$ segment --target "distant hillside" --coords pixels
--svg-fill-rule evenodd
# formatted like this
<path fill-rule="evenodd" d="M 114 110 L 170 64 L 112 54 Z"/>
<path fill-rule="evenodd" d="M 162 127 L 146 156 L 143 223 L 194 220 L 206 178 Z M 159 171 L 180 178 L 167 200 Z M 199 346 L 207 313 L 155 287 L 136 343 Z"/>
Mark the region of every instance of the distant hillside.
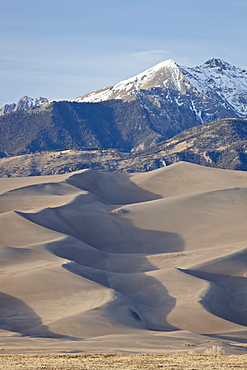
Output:
<path fill-rule="evenodd" d="M 189 162 L 217 168 L 247 171 L 247 119 L 224 119 L 212 122 L 186 130 L 170 139 L 143 151 L 132 155 L 132 165 L 136 170 L 141 171 L 150 170 L 174 163 L 180 161 L 185 161 Z"/>
<path fill-rule="evenodd" d="M 0 177 L 44 175 L 59 174 L 87 168 L 115 172 L 143 172 L 148 171 L 169 165 L 176 162 L 185 161 L 218 168 L 247 171 L 247 119 L 223 119 L 211 123 L 189 129 L 170 139 L 153 146 L 148 149 L 141 151 L 129 153 L 125 153 L 115 149 L 101 150 L 89 149 L 38 152 L 19 156 L 12 156 L 0 159 Z"/>
<path fill-rule="evenodd" d="M 141 106 L 135 101 L 131 102 L 113 101 L 98 103 L 85 103 L 65 102 L 54 102 L 25 110 L 20 110 L 0 117 L 0 127 L 1 131 L 0 140 L 0 152 L 15 154 L 28 153 L 38 151 L 82 147 L 111 148 L 111 147 L 128 151 L 142 143 L 151 144 L 160 136 L 149 127 L 148 120 Z"/>

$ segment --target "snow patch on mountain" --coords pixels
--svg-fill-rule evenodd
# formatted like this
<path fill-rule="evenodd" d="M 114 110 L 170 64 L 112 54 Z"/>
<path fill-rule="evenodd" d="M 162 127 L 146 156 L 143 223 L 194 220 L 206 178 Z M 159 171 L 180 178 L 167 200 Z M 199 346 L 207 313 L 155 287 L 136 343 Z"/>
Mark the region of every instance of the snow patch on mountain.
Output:
<path fill-rule="evenodd" d="M 3 107 L 0 110 L 0 115 L 3 115 L 12 112 L 22 109 L 27 109 L 32 107 L 33 106 L 41 105 L 42 104 L 50 102 L 48 100 L 48 99 L 43 97 L 31 98 L 27 96 L 23 96 L 17 103 L 7 104 Z"/>
<path fill-rule="evenodd" d="M 212 58 L 203 64 L 194 68 L 180 66 L 180 70 L 184 75 L 197 90 L 207 96 L 214 98 L 216 94 L 220 100 L 222 105 L 226 108 L 230 107 L 238 113 L 239 117 L 243 118 L 247 116 L 247 71 L 229 64 L 219 59 Z"/>
<path fill-rule="evenodd" d="M 156 101 L 177 102 L 179 107 L 184 104 L 183 97 L 184 96 L 191 100 L 190 106 L 201 123 L 206 123 L 202 116 L 206 117 L 207 123 L 210 118 L 214 119 L 223 118 L 229 116 L 243 118 L 247 116 L 247 71 L 229 64 L 219 59 L 211 58 L 203 64 L 195 67 L 187 67 L 178 65 L 171 59 L 160 63 L 137 75 L 117 83 L 113 85 L 77 98 L 73 101 L 82 102 L 100 102 L 115 99 L 121 99 L 127 101 L 138 99 L 143 101 L 143 93 L 147 93 L 156 97 Z M 217 116 L 217 111 L 224 109 L 223 115 Z M 200 104 L 198 98 L 202 100 Z"/>
<path fill-rule="evenodd" d="M 171 87 L 170 84 L 175 89 L 180 89 L 178 78 L 180 74 L 179 67 L 172 59 L 165 61 L 160 63 L 139 74 L 125 80 L 119 82 L 109 87 L 104 88 L 77 98 L 72 101 L 81 102 L 100 102 L 113 99 L 134 100 L 136 97 L 136 93 L 141 90 L 147 90 L 153 87 L 159 87 L 164 88 L 165 80 L 167 83 L 166 87 Z"/>

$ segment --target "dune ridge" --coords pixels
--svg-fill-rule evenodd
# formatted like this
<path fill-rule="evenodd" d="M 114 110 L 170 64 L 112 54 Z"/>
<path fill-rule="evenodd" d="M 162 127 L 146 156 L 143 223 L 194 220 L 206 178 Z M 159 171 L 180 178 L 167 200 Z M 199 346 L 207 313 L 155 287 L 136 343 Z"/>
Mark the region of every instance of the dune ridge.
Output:
<path fill-rule="evenodd" d="M 128 342 L 133 335 L 141 336 L 142 340 L 136 343 L 136 351 L 149 343 L 151 335 L 159 340 L 160 335 L 173 337 L 176 343 L 176 333 L 189 332 L 192 342 L 194 333 L 200 337 L 234 338 L 241 341 L 247 339 L 246 331 L 247 319 L 247 287 L 246 278 L 247 256 L 247 173 L 208 168 L 183 162 L 147 173 L 135 174 L 116 174 L 86 170 L 67 175 L 17 179 L 0 179 L 0 244 L 1 301 L 0 306 L 0 336 L 4 338 L 23 337 L 52 339 L 86 343 L 95 349 L 101 340 L 107 344 L 105 337 L 121 336 L 109 346 L 115 351 L 123 340 Z"/>

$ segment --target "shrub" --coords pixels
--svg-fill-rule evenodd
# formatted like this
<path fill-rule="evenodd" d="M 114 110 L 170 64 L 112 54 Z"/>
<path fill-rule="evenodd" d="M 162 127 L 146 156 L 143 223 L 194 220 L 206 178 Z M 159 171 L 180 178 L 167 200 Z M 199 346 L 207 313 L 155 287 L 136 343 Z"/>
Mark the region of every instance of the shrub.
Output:
<path fill-rule="evenodd" d="M 205 355 L 216 356 L 220 356 L 224 354 L 225 352 L 225 350 L 220 346 L 213 346 L 211 347 L 206 349 L 204 353 Z"/>

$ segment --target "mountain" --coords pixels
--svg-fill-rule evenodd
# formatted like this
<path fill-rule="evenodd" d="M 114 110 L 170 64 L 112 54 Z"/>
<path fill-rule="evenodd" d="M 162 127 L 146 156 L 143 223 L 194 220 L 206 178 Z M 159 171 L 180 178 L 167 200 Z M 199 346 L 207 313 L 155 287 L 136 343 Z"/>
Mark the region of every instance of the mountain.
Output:
<path fill-rule="evenodd" d="M 170 139 L 155 145 L 145 150 L 129 153 L 125 153 L 115 149 L 100 150 L 94 149 L 51 151 L 46 151 L 7 157 L 0 159 L 0 177 L 32 176 L 61 174 L 88 168 L 96 170 L 101 170 L 113 172 L 145 172 L 157 169 L 181 161 L 189 162 L 216 168 L 247 171 L 247 119 L 224 119 L 188 129 Z"/>
<path fill-rule="evenodd" d="M 170 60 L 159 64 L 138 75 L 109 87 L 83 96 L 71 101 L 53 102 L 15 111 L 0 117 L 0 151 L 2 155 L 27 153 L 46 150 L 68 149 L 81 147 L 102 149 L 113 148 L 126 151 L 146 149 L 162 141 L 169 139 L 187 129 L 224 118 L 237 118 L 242 119 L 247 117 L 247 74 L 246 70 L 233 66 L 219 59 L 211 59 L 202 65 L 194 68 L 182 67 Z"/>
<path fill-rule="evenodd" d="M 247 98 L 246 94 L 247 86 L 247 71 L 243 69 L 233 66 L 219 59 L 211 58 L 203 64 L 194 68 L 181 66 L 177 64 L 172 60 L 165 61 L 133 77 L 120 82 L 116 84 L 88 94 L 75 99 L 75 101 L 82 102 L 97 102 L 115 99 L 120 99 L 128 101 L 142 98 L 143 91 L 147 91 L 152 90 L 153 94 L 159 92 L 151 89 L 160 88 L 163 92 L 171 90 L 178 92 L 180 94 L 178 102 L 184 105 L 183 96 L 192 92 L 204 94 L 205 98 L 210 98 L 220 103 L 228 110 L 233 110 L 241 118 L 247 116 Z M 210 111 L 202 118 L 200 113 L 197 117 L 201 119 L 208 117 L 211 122 Z M 159 96 L 159 101 L 164 100 L 168 95 L 169 94 L 163 95 Z M 195 113 L 199 113 L 193 106 Z"/>
<path fill-rule="evenodd" d="M 241 118 L 247 118 L 247 71 L 243 69 L 233 66 L 219 59 L 212 58 L 203 64 L 193 68 L 180 66 L 172 60 L 165 61 L 155 66 L 140 74 L 111 86 L 83 96 L 74 100 L 78 102 L 100 102 L 115 99 L 120 99 L 126 101 L 132 101 L 137 100 L 147 115 L 151 126 L 156 132 L 167 138 L 171 137 L 187 128 L 219 119 L 232 117 Z"/>
<path fill-rule="evenodd" d="M 34 106 L 40 105 L 49 102 L 47 98 L 42 97 L 38 97 L 34 99 L 27 96 L 23 96 L 17 103 L 7 104 L 3 107 L 0 110 L 0 115 L 3 115 L 12 112 L 22 109 L 26 109 L 31 107 Z"/>

